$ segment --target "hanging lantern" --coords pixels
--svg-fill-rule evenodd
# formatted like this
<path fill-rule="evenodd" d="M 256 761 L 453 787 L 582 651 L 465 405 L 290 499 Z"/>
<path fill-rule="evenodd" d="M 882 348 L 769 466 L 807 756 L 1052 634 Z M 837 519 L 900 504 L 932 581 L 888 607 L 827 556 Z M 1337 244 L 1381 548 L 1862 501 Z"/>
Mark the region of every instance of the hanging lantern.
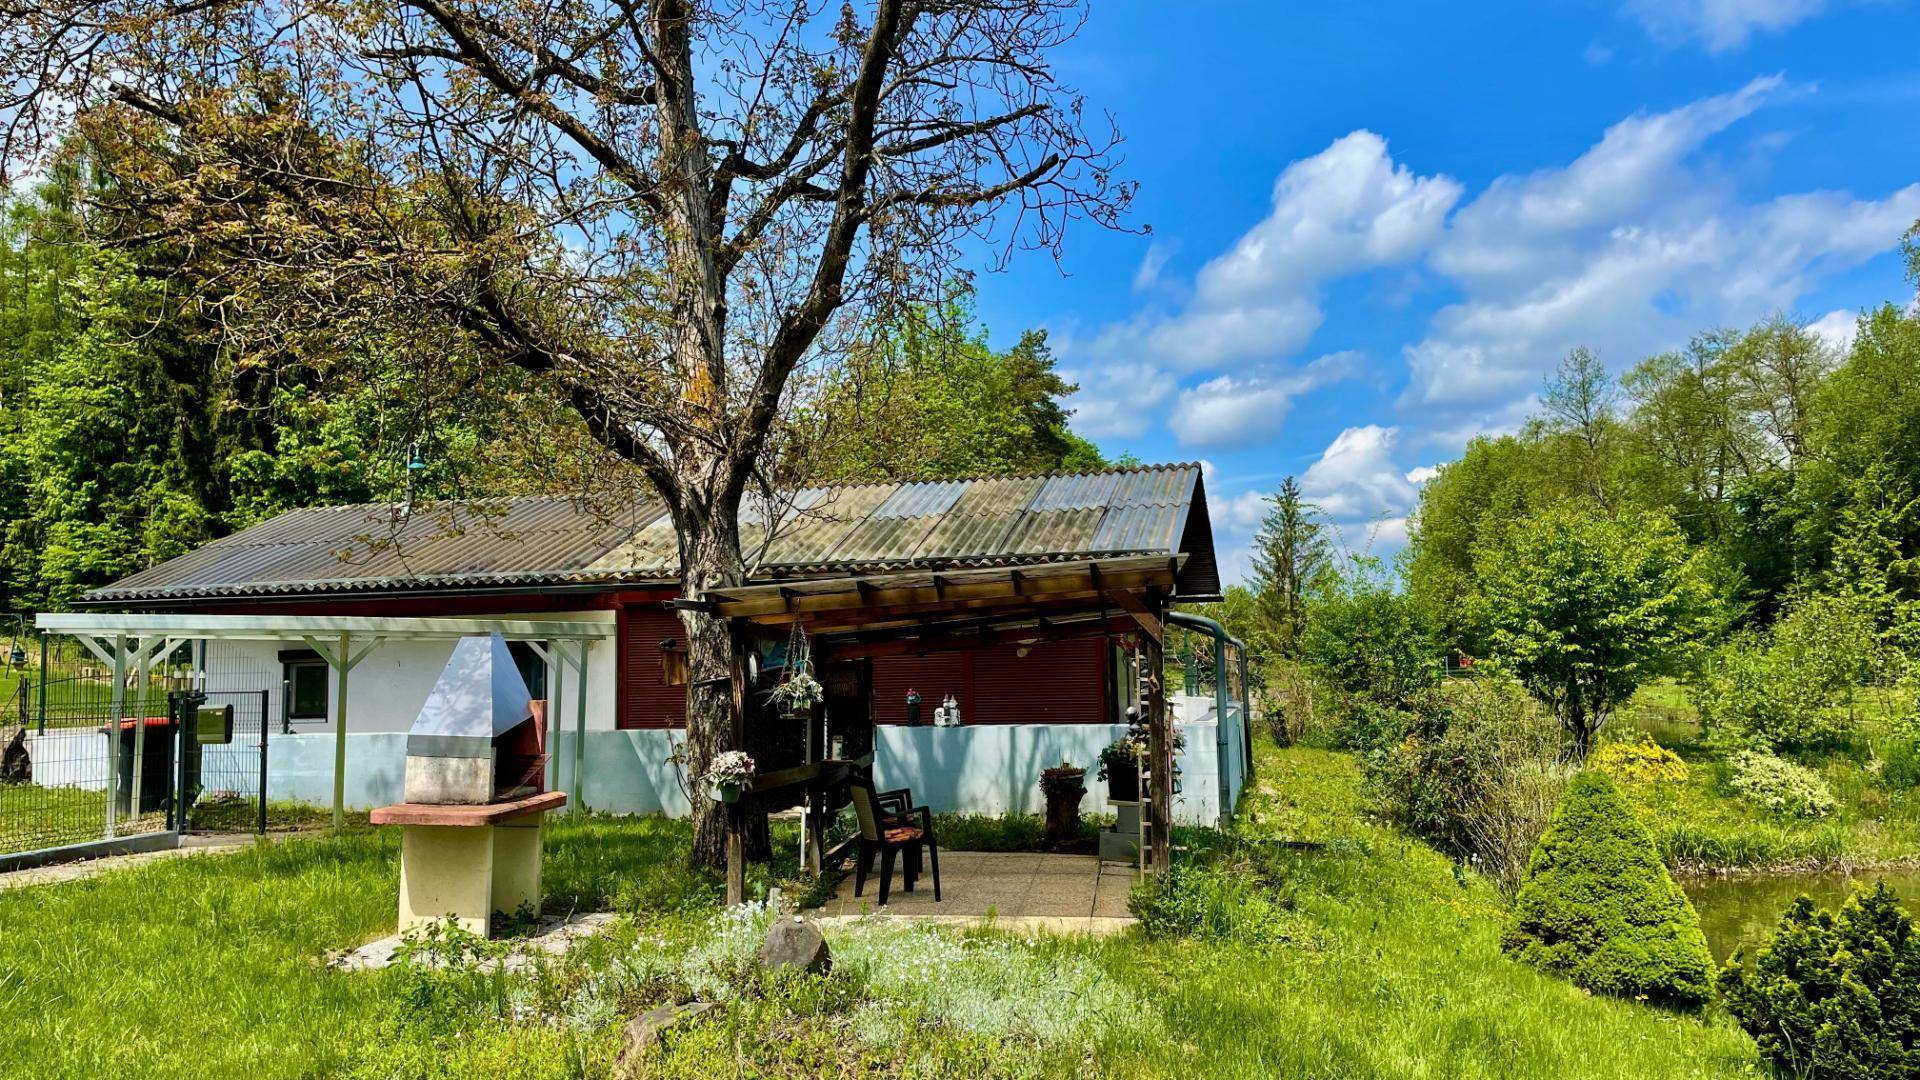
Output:
<path fill-rule="evenodd" d="M 410 444 L 408 457 L 407 468 L 409 474 L 417 474 L 424 471 L 427 467 L 424 455 L 419 444 L 415 443 Z"/>
<path fill-rule="evenodd" d="M 688 650 L 685 641 L 675 638 L 668 638 L 660 642 L 663 684 L 671 686 L 687 685 L 688 680 Z"/>

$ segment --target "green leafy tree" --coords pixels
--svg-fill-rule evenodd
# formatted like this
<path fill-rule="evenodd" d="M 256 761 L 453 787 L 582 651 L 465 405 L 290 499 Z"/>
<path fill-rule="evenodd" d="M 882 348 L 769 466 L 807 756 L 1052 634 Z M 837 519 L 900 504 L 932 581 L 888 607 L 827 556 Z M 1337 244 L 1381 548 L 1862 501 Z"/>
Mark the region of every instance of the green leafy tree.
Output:
<path fill-rule="evenodd" d="M 1713 964 L 1697 914 L 1665 866 L 1651 834 L 1612 781 L 1599 772 L 1585 772 L 1574 778 L 1533 854 L 1502 939 L 1503 948 L 1524 962 L 1567 977 L 1575 984 L 1598 993 L 1691 1008 L 1704 1004 L 1712 994 Z"/>
<path fill-rule="evenodd" d="M 1718 980 L 1725 1004 L 1781 1075 L 1852 1080 L 1913 1080 L 1920 1077 L 1920 933 L 1885 881 L 1858 890 L 1836 913 L 1818 910 L 1803 896 L 1790 906 L 1772 940 L 1754 951 L 1737 951 Z"/>
<path fill-rule="evenodd" d="M 1321 574 L 1307 616 L 1302 655 L 1323 673 L 1338 690 L 1388 708 L 1401 708 L 1416 694 L 1437 684 L 1440 676 L 1440 650 L 1425 611 L 1404 592 L 1393 587 L 1377 560 L 1354 556 L 1344 571 Z"/>
<path fill-rule="evenodd" d="M 1696 554 L 1669 519 L 1655 512 L 1606 518 L 1568 505 L 1526 519 L 1475 547 L 1475 569 L 1480 591 L 1478 613 L 1495 658 L 1547 705 L 1571 736 L 1576 753 L 1583 759 L 1595 734 L 1647 678 L 1684 672 L 1709 628 L 1715 601 Z"/>
<path fill-rule="evenodd" d="M 1330 567 L 1330 546 L 1316 507 L 1302 497 L 1296 478 L 1288 476 L 1269 500 L 1270 506 L 1254 539 L 1251 562 L 1253 590 L 1263 629 L 1273 655 L 1289 657 L 1297 656 L 1304 633 L 1309 594 Z"/>
<path fill-rule="evenodd" d="M 1443 645 L 1471 655 L 1484 655 L 1486 644 L 1471 616 L 1478 587 L 1473 564 L 1473 549 L 1504 522 L 1529 515 L 1559 499 L 1536 475 L 1532 443 L 1516 435 L 1496 438 L 1477 437 L 1469 443 L 1460 459 L 1446 464 L 1421 488 L 1419 501 L 1412 516 L 1406 571 L 1408 590 L 1433 623 Z"/>
<path fill-rule="evenodd" d="M 1097 468 L 1107 464 L 1093 444 L 1071 431 L 1064 400 L 1078 388 L 1059 375 L 1044 331 L 1026 331 L 1012 348 L 996 352 L 975 320 L 970 291 L 933 310 L 914 308 L 883 328 L 841 368 L 832 373 L 815 402 L 795 421 L 800 433 L 787 444 L 804 459 L 789 462 L 793 471 L 816 480 L 912 479 Z"/>

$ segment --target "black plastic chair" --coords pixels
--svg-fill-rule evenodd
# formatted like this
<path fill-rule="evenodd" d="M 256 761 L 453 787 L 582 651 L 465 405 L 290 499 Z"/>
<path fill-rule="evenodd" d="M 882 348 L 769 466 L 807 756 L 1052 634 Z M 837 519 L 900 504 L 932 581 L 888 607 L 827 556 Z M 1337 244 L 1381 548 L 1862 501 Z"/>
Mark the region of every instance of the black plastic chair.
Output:
<path fill-rule="evenodd" d="M 932 872 L 935 902 L 941 901 L 937 845 L 928 806 L 912 806 L 908 788 L 877 793 L 869 780 L 854 778 L 849 785 L 860 831 L 857 840 L 855 897 L 862 894 L 876 855 L 881 859 L 879 906 L 888 904 L 896 856 L 904 851 L 903 885 L 906 891 L 912 893 L 924 850 Z"/>

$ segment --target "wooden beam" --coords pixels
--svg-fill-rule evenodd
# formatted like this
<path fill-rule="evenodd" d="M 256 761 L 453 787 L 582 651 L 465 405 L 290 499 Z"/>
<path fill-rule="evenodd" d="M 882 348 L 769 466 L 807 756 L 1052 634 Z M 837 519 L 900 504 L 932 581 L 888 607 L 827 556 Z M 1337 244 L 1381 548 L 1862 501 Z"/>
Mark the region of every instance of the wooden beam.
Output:
<path fill-rule="evenodd" d="M 898 620 L 915 621 L 930 615 L 949 614 L 960 617 L 977 616 L 985 613 L 1032 611 L 1076 606 L 1089 607 L 1088 601 L 1098 600 L 1098 594 L 1082 591 L 1017 597 L 1010 596 L 943 603 L 893 605 L 825 614 L 801 620 L 812 634 L 829 634 L 861 629 Z"/>
<path fill-rule="evenodd" d="M 1139 626 L 1143 632 L 1158 644 L 1164 640 L 1164 628 L 1162 622 L 1145 601 L 1135 593 L 1115 590 L 1109 590 L 1106 595 L 1122 608 Z"/>
<path fill-rule="evenodd" d="M 835 645 L 834 658 L 869 658 L 920 654 L 978 647 L 983 644 L 983 635 L 990 635 L 991 639 L 984 642 L 990 644 L 995 642 L 1020 644 L 1108 635 L 1130 627 L 1131 623 L 1089 621 L 1085 623 L 1050 625 L 1033 628 L 999 628 L 988 625 L 943 633 Z"/>
<path fill-rule="evenodd" d="M 708 592 L 720 615 L 731 617 L 759 617 L 797 613 L 818 613 L 906 603 L 940 602 L 1074 590 L 1098 592 L 1105 588 L 1145 589 L 1170 586 L 1173 580 L 1166 560 L 1160 557 L 1135 557 L 1110 560 L 1103 564 L 1083 561 L 1019 567 L 1017 582 L 1011 567 L 804 580 L 761 586 L 744 586 Z"/>

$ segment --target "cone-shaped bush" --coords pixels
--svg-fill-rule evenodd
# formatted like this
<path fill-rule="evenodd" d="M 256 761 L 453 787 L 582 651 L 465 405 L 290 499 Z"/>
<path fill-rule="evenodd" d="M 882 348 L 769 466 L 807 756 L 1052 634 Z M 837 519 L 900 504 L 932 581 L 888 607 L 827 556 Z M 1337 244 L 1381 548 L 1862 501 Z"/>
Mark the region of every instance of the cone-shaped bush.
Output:
<path fill-rule="evenodd" d="M 1575 778 L 1569 785 L 1549 827 L 1533 853 L 1502 944 L 1510 953 L 1539 968 L 1561 974 L 1593 992 L 1687 1007 L 1702 1005 L 1712 992 L 1713 964 L 1696 912 L 1664 866 L 1652 837 L 1609 778 L 1591 771 Z"/>
<path fill-rule="evenodd" d="M 1836 914 L 1816 910 L 1805 896 L 1791 906 L 1773 940 L 1750 955 L 1743 948 L 1719 977 L 1726 1005 L 1783 1076 L 1894 1079 L 1920 1078 L 1920 932 L 1883 880 L 1870 889 L 1862 888 Z"/>

